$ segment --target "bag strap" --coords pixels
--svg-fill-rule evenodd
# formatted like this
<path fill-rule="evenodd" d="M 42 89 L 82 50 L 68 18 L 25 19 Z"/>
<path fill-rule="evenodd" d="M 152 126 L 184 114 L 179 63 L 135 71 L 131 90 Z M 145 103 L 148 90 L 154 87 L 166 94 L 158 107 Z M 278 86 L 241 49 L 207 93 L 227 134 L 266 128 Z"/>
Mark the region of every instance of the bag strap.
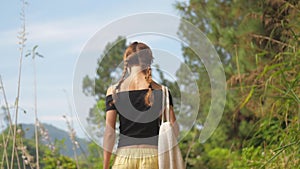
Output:
<path fill-rule="evenodd" d="M 169 122 L 170 121 L 169 108 L 169 96 L 168 87 L 164 86 L 162 86 L 162 120 L 161 124 L 162 123 L 165 121 Z"/>
<path fill-rule="evenodd" d="M 170 113 L 169 108 L 170 110 L 169 105 L 169 96 L 168 87 L 165 87 L 165 94 L 166 92 L 165 96 L 166 94 L 165 100 L 166 98 L 166 121 L 168 121 L 169 123 L 170 119 Z"/>
<path fill-rule="evenodd" d="M 162 112 L 161 125 L 163 123 L 165 119 L 165 114 L 164 116 L 165 112 L 164 109 L 165 111 L 165 89 L 163 85 L 162 87 L 162 110 L 161 108 Z"/>

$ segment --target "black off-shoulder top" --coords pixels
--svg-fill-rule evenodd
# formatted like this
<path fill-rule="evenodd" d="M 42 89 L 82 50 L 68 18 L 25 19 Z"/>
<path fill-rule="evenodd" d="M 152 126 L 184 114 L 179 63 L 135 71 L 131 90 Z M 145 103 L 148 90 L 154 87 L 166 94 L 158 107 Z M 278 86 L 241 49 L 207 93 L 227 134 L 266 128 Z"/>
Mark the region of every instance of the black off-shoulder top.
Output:
<path fill-rule="evenodd" d="M 152 90 L 153 102 L 152 106 L 147 106 L 145 103 L 145 96 L 149 89 L 143 89 L 141 90 L 121 91 L 116 94 L 116 100 L 114 104 L 112 95 L 108 95 L 106 98 L 106 111 L 112 110 L 116 110 L 119 117 L 119 125 L 120 135 L 118 145 L 118 147 L 133 145 L 147 144 L 148 145 L 158 145 L 158 137 L 160 121 L 160 115 L 162 107 L 162 90 Z M 173 105 L 172 97 L 169 90 L 169 102 L 172 107 Z"/>

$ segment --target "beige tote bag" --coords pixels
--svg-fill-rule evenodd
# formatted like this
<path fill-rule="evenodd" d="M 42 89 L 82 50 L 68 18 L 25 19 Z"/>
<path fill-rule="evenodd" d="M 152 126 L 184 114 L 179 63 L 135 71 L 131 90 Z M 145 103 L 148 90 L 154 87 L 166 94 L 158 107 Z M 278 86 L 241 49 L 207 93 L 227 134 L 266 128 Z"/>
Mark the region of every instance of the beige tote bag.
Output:
<path fill-rule="evenodd" d="M 169 107 L 169 95 L 168 88 L 164 86 L 162 86 L 162 110 L 166 110 L 165 111 L 165 113 L 162 111 L 162 119 L 160 128 L 159 133 L 158 146 L 159 160 L 159 169 L 185 169 L 182 156 L 178 145 L 177 139 L 173 130 L 173 128 L 170 122 Z"/>

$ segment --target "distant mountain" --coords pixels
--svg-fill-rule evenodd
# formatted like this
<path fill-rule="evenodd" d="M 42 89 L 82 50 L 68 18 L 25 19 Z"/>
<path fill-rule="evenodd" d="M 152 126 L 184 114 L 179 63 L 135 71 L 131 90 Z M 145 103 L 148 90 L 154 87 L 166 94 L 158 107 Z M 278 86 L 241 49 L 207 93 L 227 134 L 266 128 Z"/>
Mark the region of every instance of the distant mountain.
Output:
<path fill-rule="evenodd" d="M 74 154 L 72 149 L 73 145 L 70 138 L 69 133 L 50 124 L 43 124 L 44 128 L 49 131 L 48 132 L 51 141 L 53 144 L 55 140 L 59 140 L 60 141 L 64 140 L 64 145 L 66 146 L 62 149 L 60 151 L 61 154 L 71 157 L 74 157 Z M 34 124 L 22 124 L 22 127 L 25 132 L 25 138 L 29 139 L 33 139 L 34 137 Z M 88 148 L 87 144 L 88 144 L 86 140 L 81 138 L 76 138 L 76 141 L 79 143 L 80 147 L 81 148 L 76 148 L 76 151 L 77 155 L 81 155 L 83 152 L 87 153 Z"/>

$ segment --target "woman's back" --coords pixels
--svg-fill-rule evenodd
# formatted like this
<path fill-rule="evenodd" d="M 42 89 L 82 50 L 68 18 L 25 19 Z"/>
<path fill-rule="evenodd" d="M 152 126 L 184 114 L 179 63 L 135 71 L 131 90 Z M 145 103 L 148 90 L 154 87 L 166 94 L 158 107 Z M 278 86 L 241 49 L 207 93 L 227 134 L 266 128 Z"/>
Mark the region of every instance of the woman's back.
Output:
<path fill-rule="evenodd" d="M 161 103 L 162 93 L 161 86 L 156 83 L 155 82 L 151 83 L 152 96 L 152 105 L 150 106 L 145 103 L 145 97 L 148 91 L 148 85 L 146 86 L 142 78 L 134 82 L 131 78 L 126 78 L 120 88 L 121 90 L 116 93 L 116 99 L 113 105 L 109 106 L 113 99 L 112 95 L 108 95 L 106 100 L 107 110 L 117 110 L 117 114 L 119 115 L 119 120 L 120 124 L 119 128 L 120 132 L 120 136 L 118 146 L 119 147 L 137 145 L 141 145 L 141 144 L 157 146 L 160 121 L 160 116 L 162 107 Z M 156 88 L 152 88 L 153 85 Z"/>

